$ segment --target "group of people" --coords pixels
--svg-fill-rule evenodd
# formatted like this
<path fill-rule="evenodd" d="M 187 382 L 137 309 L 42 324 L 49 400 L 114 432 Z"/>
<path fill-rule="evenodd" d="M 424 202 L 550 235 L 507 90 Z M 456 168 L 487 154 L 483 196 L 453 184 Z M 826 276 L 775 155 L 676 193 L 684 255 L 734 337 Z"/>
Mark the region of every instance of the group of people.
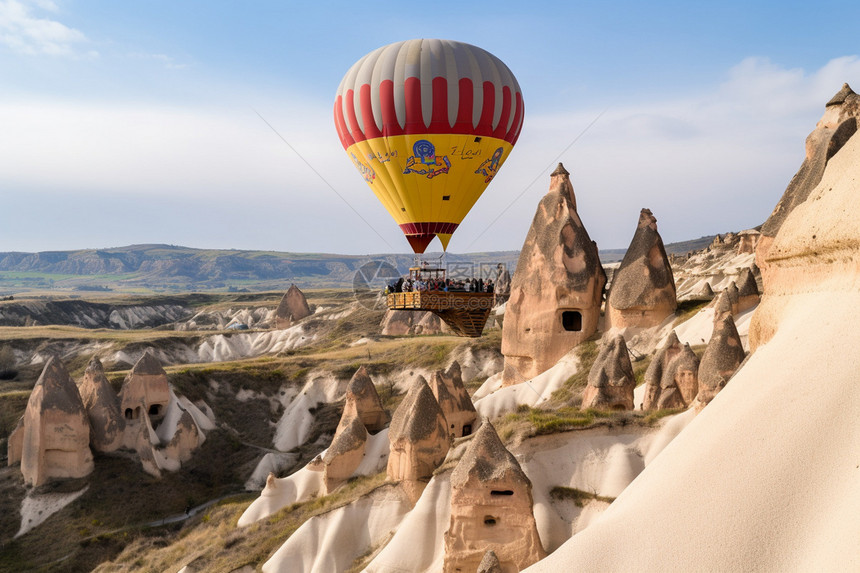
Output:
<path fill-rule="evenodd" d="M 482 278 L 473 278 L 462 280 L 436 278 L 432 278 L 425 280 L 420 278 L 414 279 L 412 277 L 406 278 L 401 277 L 397 282 L 385 288 L 385 294 L 396 292 L 418 292 L 427 291 L 493 293 L 494 289 L 493 280 L 488 278 L 485 282 Z"/>

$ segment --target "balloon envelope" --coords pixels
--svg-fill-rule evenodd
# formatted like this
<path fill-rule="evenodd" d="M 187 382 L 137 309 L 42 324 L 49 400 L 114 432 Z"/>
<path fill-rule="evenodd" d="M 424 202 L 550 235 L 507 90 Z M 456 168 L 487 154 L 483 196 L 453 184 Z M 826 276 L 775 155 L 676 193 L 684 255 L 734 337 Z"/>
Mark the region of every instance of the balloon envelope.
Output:
<path fill-rule="evenodd" d="M 334 118 L 340 140 L 349 157 L 372 190 L 401 228 L 416 253 L 422 253 L 437 235 L 445 249 L 452 234 L 506 160 L 521 131 L 524 113 L 523 98 L 517 81 L 506 65 L 490 53 L 472 45 L 446 40 L 417 39 L 390 44 L 367 54 L 351 67 L 339 86 L 334 107 Z"/>

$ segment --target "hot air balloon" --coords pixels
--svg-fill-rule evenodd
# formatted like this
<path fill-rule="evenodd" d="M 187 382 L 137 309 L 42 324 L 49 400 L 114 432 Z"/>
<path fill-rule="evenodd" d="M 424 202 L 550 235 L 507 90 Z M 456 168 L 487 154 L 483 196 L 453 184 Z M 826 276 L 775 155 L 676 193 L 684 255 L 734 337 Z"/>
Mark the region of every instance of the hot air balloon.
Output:
<path fill-rule="evenodd" d="M 523 98 L 517 81 L 506 65 L 493 55 L 478 47 L 455 41 L 432 39 L 414 39 L 395 43 L 376 49 L 359 60 L 349 69 L 339 86 L 334 107 L 334 118 L 340 140 L 349 157 L 374 193 L 402 229 L 415 253 L 422 253 L 437 235 L 446 250 L 452 234 L 505 162 L 521 131 L 524 113 Z"/>

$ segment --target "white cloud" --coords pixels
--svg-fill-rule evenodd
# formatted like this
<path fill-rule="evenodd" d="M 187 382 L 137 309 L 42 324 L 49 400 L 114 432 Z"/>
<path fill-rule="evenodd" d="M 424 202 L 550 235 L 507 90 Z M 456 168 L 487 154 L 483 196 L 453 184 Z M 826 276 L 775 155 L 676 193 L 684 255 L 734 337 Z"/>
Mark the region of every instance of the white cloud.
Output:
<path fill-rule="evenodd" d="M 58 12 L 58 7 L 54 2 L 47 0 L 0 0 L 0 44 L 4 44 L 14 52 L 29 55 L 43 55 L 73 57 L 82 54 L 78 51 L 79 47 L 88 43 L 86 36 L 81 31 L 69 27 L 54 19 L 38 16 L 33 12 L 40 11 L 54 13 Z M 97 56 L 97 52 L 88 49 L 84 55 L 91 57 Z"/>

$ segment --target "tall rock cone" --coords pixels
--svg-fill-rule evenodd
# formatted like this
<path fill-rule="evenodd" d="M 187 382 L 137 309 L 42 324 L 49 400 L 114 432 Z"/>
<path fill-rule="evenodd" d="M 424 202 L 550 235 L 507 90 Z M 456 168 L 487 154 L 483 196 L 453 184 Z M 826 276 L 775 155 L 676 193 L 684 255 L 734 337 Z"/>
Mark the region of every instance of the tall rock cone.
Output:
<path fill-rule="evenodd" d="M 738 311 L 742 312 L 757 305 L 760 301 L 760 294 L 751 268 L 746 268 L 741 271 L 737 283 L 739 301 L 738 302 Z"/>
<path fill-rule="evenodd" d="M 101 452 L 111 452 L 121 447 L 123 442 L 124 420 L 120 408 L 118 397 L 106 378 L 102 364 L 97 358 L 93 357 L 88 364 L 78 388 L 90 421 L 91 431 L 91 444 L 94 449 Z"/>
<path fill-rule="evenodd" d="M 656 405 L 656 409 L 686 408 L 692 403 L 698 392 L 698 374 L 700 363 L 699 359 L 687 343 L 685 344 L 678 355 L 670 361 L 662 377 L 660 384 L 661 389 Z"/>
<path fill-rule="evenodd" d="M 494 553 L 502 571 L 520 571 L 546 556 L 538 534 L 533 511 L 532 484 L 513 455 L 507 450 L 489 421 L 485 419 L 451 475 L 451 511 L 450 524 L 445 536 L 445 552 L 443 572 L 477 571 L 487 551 Z"/>
<path fill-rule="evenodd" d="M 124 446 L 134 449 L 138 439 L 138 433 L 136 425 L 141 423 L 141 414 L 145 411 L 152 425 L 156 426 L 165 416 L 169 400 L 169 389 L 167 375 L 158 359 L 153 355 L 151 351 L 147 350 L 134 366 L 124 380 L 119 396 L 120 406 L 125 422 L 126 428 L 124 440 Z"/>
<path fill-rule="evenodd" d="M 768 255 L 773 241 L 789 214 L 799 205 L 806 201 L 810 194 L 821 181 L 828 163 L 838 153 L 857 130 L 860 117 L 860 97 L 846 83 L 825 106 L 824 114 L 806 140 L 805 147 L 805 158 L 800 168 L 790 181 L 782 197 L 767 220 L 762 226 L 761 233 L 756 249 L 756 263 L 761 270 L 764 291 L 768 291 L 768 283 L 772 278 L 768 262 Z M 751 348 L 757 346 L 760 338 L 768 339 L 773 333 L 757 333 L 755 316 L 751 324 L 750 336 Z"/>
<path fill-rule="evenodd" d="M 745 358 L 745 354 L 740 337 L 731 314 L 723 312 L 716 321 L 713 333 L 700 362 L 698 377 L 699 390 L 695 401 L 698 407 L 705 407 L 728 382 Z"/>
<path fill-rule="evenodd" d="M 587 387 L 583 390 L 582 409 L 593 408 L 619 410 L 634 410 L 634 389 L 636 384 L 632 366 L 629 357 L 629 352 L 624 339 L 621 335 L 617 335 L 605 341 L 589 373 Z"/>
<path fill-rule="evenodd" d="M 348 410 L 353 410 L 370 433 L 375 433 L 384 429 L 390 420 L 390 416 L 384 408 L 371 378 L 368 374 L 365 366 L 361 366 L 355 373 L 348 384 L 346 392 L 346 400 L 344 408 L 344 418 Z"/>
<path fill-rule="evenodd" d="M 55 478 L 81 478 L 92 472 L 94 465 L 89 443 L 90 439 L 90 428 L 88 416 L 77 387 L 58 358 L 53 355 L 47 362 L 30 395 L 23 419 L 23 437 L 21 459 L 21 470 L 27 485 L 39 486 Z"/>
<path fill-rule="evenodd" d="M 295 284 L 291 284 L 291 286 L 282 298 L 275 312 L 275 329 L 283 329 L 287 328 L 296 322 L 312 314 L 304 294 Z"/>
<path fill-rule="evenodd" d="M 450 446 L 450 439 L 445 416 L 424 378 L 419 376 L 412 385 L 400 405 L 395 412 L 389 430 L 390 451 L 387 468 L 387 479 L 400 481 L 404 490 L 413 502 L 417 501 L 435 469 L 444 461 Z"/>
<path fill-rule="evenodd" d="M 577 212 L 574 191 L 567 171 L 560 163 L 551 176 L 550 188 L 539 204 L 520 254 L 505 312 L 501 349 L 505 359 L 503 385 L 509 385 L 524 382 L 549 369 L 565 354 L 596 331 L 606 278 L 599 259 L 597 246 L 590 238 Z"/>
<path fill-rule="evenodd" d="M 471 434 L 477 418 L 477 414 L 472 401 L 462 381 L 462 376 L 459 363 L 455 360 L 447 371 L 437 370 L 431 377 L 429 385 L 446 418 L 452 439 L 461 437 Z"/>
<path fill-rule="evenodd" d="M 682 346 L 674 330 L 669 336 L 664 344 L 655 355 L 645 373 L 644 378 L 644 382 L 646 387 L 645 394 L 642 406 L 642 410 L 651 410 L 657 408 L 660 400 L 661 388 L 661 383 L 671 361 L 675 359 L 682 352 Z"/>
<path fill-rule="evenodd" d="M 324 489 L 327 494 L 350 478 L 361 462 L 364 456 L 368 434 L 366 428 L 357 415 L 345 411 L 331 444 L 322 459 L 324 466 Z"/>
<path fill-rule="evenodd" d="M 650 210 L 642 208 L 634 236 L 620 266 L 614 275 L 607 298 L 606 315 L 606 328 L 642 327 L 647 328 L 659 325 L 677 309 L 676 291 L 673 274 L 663 243 L 657 228 L 656 219 Z"/>

